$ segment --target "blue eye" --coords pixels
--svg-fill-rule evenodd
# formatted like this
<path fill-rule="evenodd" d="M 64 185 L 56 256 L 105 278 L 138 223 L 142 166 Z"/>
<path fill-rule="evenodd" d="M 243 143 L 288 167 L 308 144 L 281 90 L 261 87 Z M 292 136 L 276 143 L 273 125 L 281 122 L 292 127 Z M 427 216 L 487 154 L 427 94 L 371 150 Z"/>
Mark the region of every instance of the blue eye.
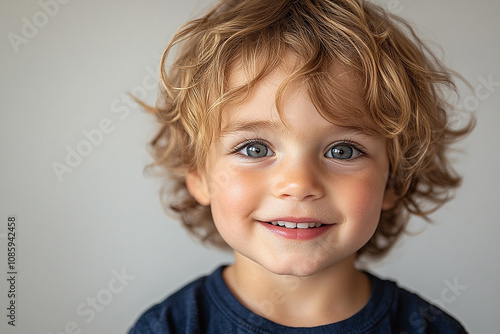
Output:
<path fill-rule="evenodd" d="M 239 151 L 242 154 L 251 158 L 260 158 L 269 156 L 273 156 L 274 154 L 264 143 L 258 142 L 250 142 L 252 143 L 248 143 L 242 147 Z"/>
<path fill-rule="evenodd" d="M 357 149 L 351 145 L 350 145 L 343 143 L 344 144 L 339 144 L 335 145 L 330 148 L 329 149 L 325 155 L 325 157 L 330 158 L 342 160 L 346 160 L 353 159 L 361 155 L 362 153 Z"/>

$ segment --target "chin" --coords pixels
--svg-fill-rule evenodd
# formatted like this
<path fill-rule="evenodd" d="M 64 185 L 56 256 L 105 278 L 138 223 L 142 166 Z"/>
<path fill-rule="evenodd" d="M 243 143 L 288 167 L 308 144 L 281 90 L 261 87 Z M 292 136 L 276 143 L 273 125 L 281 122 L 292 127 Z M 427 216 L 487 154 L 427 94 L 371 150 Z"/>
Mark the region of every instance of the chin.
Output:
<path fill-rule="evenodd" d="M 270 272 L 277 275 L 290 275 L 298 277 L 308 277 L 313 275 L 321 271 L 330 265 L 320 260 L 310 257 L 303 259 L 297 259 L 293 257 L 289 259 L 281 259 L 278 261 L 274 261 L 271 263 L 260 263 L 264 268 Z"/>

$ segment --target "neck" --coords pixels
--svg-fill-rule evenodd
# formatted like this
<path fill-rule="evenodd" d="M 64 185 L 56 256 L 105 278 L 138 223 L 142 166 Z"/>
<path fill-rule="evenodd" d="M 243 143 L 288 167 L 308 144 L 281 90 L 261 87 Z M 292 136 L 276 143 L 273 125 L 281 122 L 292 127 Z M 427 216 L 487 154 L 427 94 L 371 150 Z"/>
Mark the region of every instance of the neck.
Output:
<path fill-rule="evenodd" d="M 255 313 L 261 316 L 279 324 L 292 327 L 313 327 L 337 322 L 351 317 L 365 306 L 369 299 L 371 292 L 370 282 L 367 276 L 355 268 L 355 255 L 307 277 L 274 274 L 258 264 L 237 253 L 235 253 L 235 263 L 224 271 L 223 276 L 230 290 L 243 305 Z"/>

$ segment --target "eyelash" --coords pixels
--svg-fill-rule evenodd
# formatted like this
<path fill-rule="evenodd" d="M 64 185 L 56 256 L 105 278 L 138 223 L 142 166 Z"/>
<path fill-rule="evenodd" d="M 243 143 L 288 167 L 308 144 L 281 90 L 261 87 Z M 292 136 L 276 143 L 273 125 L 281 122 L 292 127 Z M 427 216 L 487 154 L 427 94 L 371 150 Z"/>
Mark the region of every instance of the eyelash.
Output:
<path fill-rule="evenodd" d="M 348 162 L 364 156 L 367 156 L 366 150 L 363 148 L 358 144 L 348 139 L 344 139 L 333 143 L 329 146 L 325 153 L 325 156 L 333 147 L 337 146 L 342 145 L 348 146 L 356 150 L 360 153 L 357 157 L 349 159 L 345 159 L 344 162 Z M 337 160 L 343 160 L 341 159 L 334 159 Z"/>
<path fill-rule="evenodd" d="M 343 162 L 342 159 L 329 158 L 346 163 L 355 159 L 363 157 L 367 155 L 366 150 L 364 149 L 358 144 L 348 139 L 345 139 L 332 143 L 325 152 L 324 155 L 326 155 L 332 148 L 336 146 L 343 145 L 348 146 L 359 152 L 358 156 L 354 158 L 346 159 Z M 238 153 L 246 147 L 252 144 L 260 144 L 266 146 L 270 151 L 274 152 L 270 144 L 261 138 L 257 137 L 252 139 L 246 139 L 242 142 L 234 147 L 231 151 L 231 154 L 238 154 L 241 158 L 248 159 L 257 159 L 259 158 L 254 158 Z"/>
<path fill-rule="evenodd" d="M 243 149 L 248 146 L 252 144 L 260 144 L 265 146 L 269 148 L 269 150 L 273 151 L 270 144 L 264 140 L 258 137 L 255 138 L 251 139 L 246 139 L 231 150 L 232 155 L 233 154 L 237 154 Z M 256 159 L 242 154 L 239 155 L 243 158 Z"/>

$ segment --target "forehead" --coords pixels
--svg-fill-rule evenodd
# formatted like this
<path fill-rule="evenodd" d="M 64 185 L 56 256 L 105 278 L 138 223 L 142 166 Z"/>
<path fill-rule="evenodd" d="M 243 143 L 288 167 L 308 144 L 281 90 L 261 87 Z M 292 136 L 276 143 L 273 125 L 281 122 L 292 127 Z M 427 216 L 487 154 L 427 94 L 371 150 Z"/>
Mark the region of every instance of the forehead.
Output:
<path fill-rule="evenodd" d="M 378 130 L 370 116 L 365 103 L 363 83 L 360 75 L 348 67 L 337 62 L 333 62 L 325 66 L 324 70 L 319 69 L 314 72 L 306 71 L 305 65 L 292 54 L 287 54 L 277 67 L 264 74 L 259 67 L 264 68 L 265 64 L 247 64 L 240 61 L 233 64 L 227 72 L 227 83 L 229 92 L 238 92 L 222 111 L 221 118 L 221 130 L 236 118 L 246 118 L 242 113 L 234 113 L 238 106 L 247 103 L 272 99 L 280 116 L 282 106 L 294 98 L 298 91 L 305 92 L 311 104 L 313 104 L 319 115 L 331 123 L 336 125 L 350 127 L 369 134 L 378 134 Z"/>

